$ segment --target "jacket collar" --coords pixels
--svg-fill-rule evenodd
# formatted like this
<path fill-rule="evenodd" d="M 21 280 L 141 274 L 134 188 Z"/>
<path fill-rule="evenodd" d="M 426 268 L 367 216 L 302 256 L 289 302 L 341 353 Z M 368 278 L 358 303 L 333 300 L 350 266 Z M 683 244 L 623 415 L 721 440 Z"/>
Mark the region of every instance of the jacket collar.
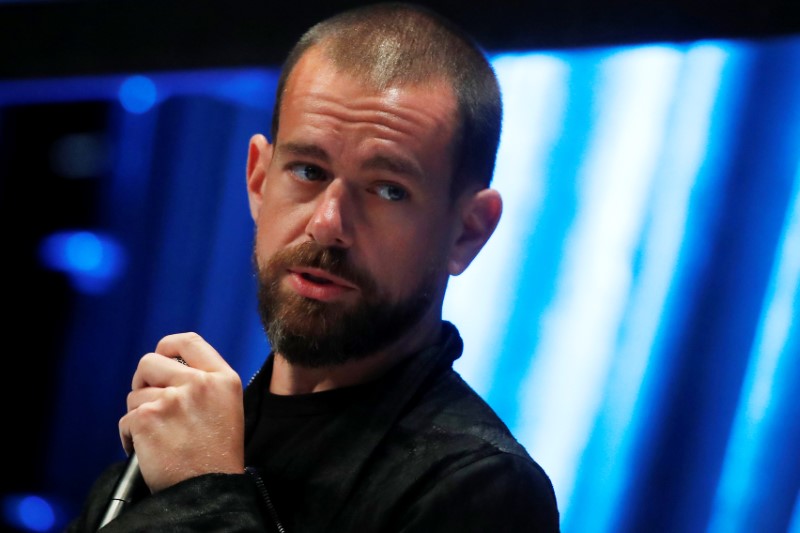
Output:
<path fill-rule="evenodd" d="M 309 510 L 315 517 L 315 522 L 321 526 L 320 530 L 324 531 L 346 501 L 360 472 L 375 450 L 408 405 L 428 380 L 451 368 L 453 363 L 462 354 L 463 344 L 455 325 L 443 320 L 441 337 L 439 343 L 405 359 L 380 380 L 380 387 L 370 387 L 370 396 L 365 401 L 355 403 L 347 408 L 347 419 L 358 423 L 349 431 L 342 431 L 336 434 L 336 452 L 312 459 L 315 463 L 315 482 L 321 487 L 337 487 L 336 494 L 327 491 L 323 503 L 316 509 Z M 259 418 L 260 403 L 269 385 L 273 353 L 268 359 L 246 388 L 244 396 L 245 408 L 245 438 L 249 439 Z"/>

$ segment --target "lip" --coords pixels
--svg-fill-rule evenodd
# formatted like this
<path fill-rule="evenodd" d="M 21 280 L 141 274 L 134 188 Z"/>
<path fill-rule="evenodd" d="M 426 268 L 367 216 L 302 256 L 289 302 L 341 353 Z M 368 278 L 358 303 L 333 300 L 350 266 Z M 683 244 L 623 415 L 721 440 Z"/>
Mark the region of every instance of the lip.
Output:
<path fill-rule="evenodd" d="M 341 298 L 349 293 L 358 290 L 358 287 L 352 283 L 329 272 L 317 268 L 303 267 L 293 267 L 288 270 L 287 280 L 292 289 L 299 295 L 304 297 L 321 301 L 333 301 Z"/>

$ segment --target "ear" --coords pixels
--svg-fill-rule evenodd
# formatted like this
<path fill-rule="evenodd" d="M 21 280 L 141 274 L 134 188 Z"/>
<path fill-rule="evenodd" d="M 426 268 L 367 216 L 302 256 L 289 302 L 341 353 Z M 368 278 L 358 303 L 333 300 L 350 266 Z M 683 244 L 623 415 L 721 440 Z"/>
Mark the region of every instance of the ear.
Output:
<path fill-rule="evenodd" d="M 250 140 L 247 162 L 246 176 L 249 205 L 252 218 L 256 220 L 259 212 L 263 197 L 263 187 L 266 177 L 268 168 L 272 157 L 273 147 L 262 134 L 255 134 Z"/>
<path fill-rule="evenodd" d="M 483 247 L 493 233 L 499 221 L 502 211 L 502 200 L 500 194 L 496 190 L 487 188 L 478 191 L 465 199 L 461 211 L 461 224 L 448 261 L 448 270 L 451 275 L 459 275 L 465 270 Z"/>

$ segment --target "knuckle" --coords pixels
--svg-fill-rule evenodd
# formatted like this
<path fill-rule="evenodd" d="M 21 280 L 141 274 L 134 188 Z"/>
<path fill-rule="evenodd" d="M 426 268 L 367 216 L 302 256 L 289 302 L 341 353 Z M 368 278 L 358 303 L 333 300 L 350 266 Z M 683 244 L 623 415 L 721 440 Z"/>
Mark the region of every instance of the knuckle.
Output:
<path fill-rule="evenodd" d="M 194 332 L 188 332 L 184 334 L 185 342 L 188 344 L 192 345 L 204 343 L 204 339 L 198 333 Z"/>

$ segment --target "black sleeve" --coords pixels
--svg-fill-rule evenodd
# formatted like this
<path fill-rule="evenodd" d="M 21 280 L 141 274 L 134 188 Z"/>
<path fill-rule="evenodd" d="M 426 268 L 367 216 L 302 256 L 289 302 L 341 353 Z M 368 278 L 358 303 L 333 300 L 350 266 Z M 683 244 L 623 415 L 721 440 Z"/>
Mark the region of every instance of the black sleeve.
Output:
<path fill-rule="evenodd" d="M 100 476 L 95 481 L 84 503 L 80 515 L 74 518 L 68 525 L 63 533 L 79 533 L 95 531 L 108 503 L 111 492 L 124 467 L 124 463 L 120 462 L 112 465 L 102 472 Z"/>
<path fill-rule="evenodd" d="M 240 533 L 273 531 L 273 527 L 264 520 L 261 497 L 249 475 L 244 474 L 208 474 L 189 479 L 134 503 L 102 529 L 102 533 L 116 533 L 150 531 L 190 532 L 207 531 Z M 104 512 L 111 492 L 121 469 L 116 467 L 105 471 L 95 483 L 80 516 L 73 520 L 66 529 L 66 533 L 94 533 Z"/>

